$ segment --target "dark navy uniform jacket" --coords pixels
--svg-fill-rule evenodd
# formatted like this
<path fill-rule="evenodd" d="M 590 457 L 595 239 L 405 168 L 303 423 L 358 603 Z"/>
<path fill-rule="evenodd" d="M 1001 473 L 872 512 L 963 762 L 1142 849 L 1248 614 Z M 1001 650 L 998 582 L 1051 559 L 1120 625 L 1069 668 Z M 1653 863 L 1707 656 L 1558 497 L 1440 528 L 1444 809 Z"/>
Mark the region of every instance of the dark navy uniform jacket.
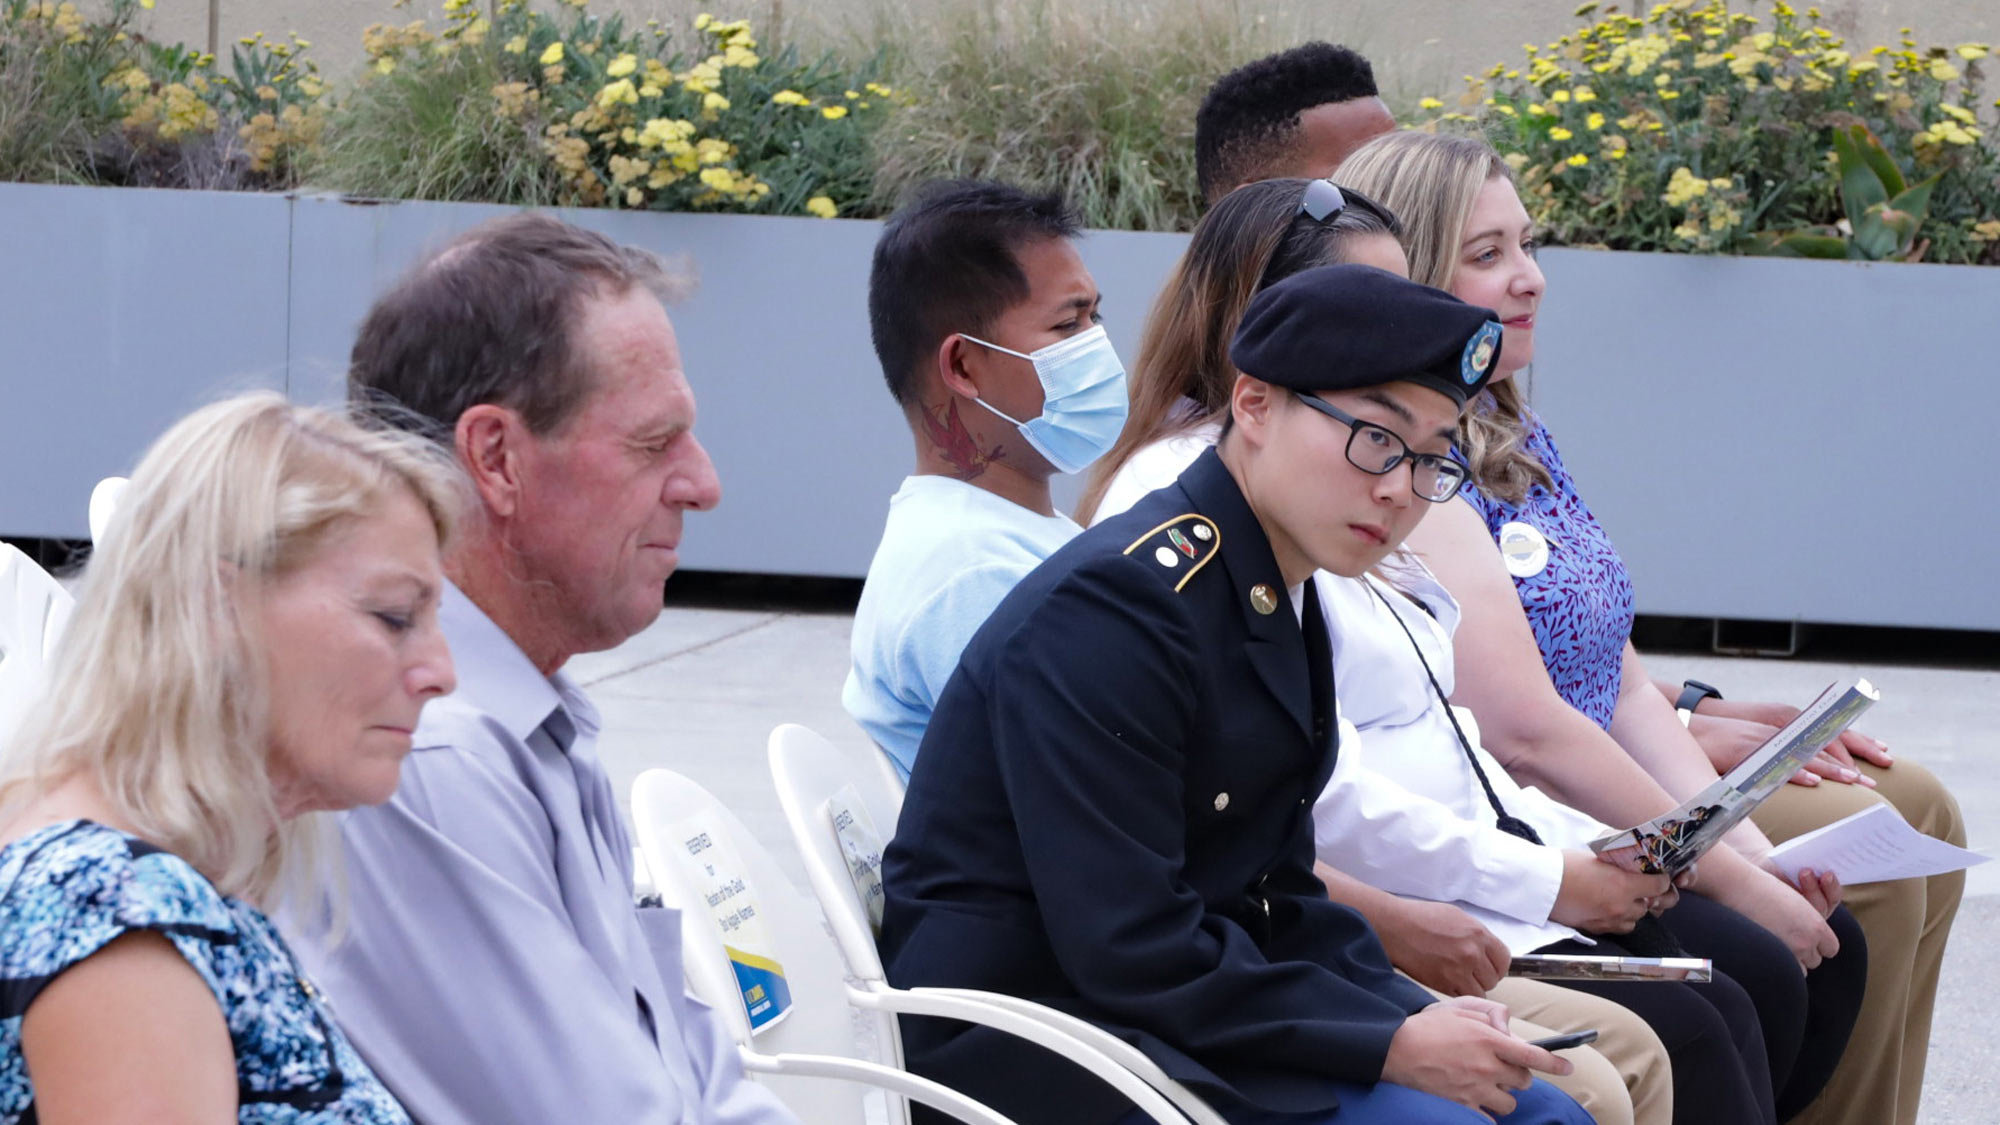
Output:
<path fill-rule="evenodd" d="M 974 637 L 942 695 L 923 740 L 896 833 L 885 854 L 886 909 L 881 946 L 893 985 L 983 988 L 1044 1002 L 1106 1027 L 1217 1104 L 1299 1114 L 1336 1107 L 1330 1080 L 1374 1083 L 1402 1020 L 1434 998 L 1393 971 L 1378 940 L 1358 913 L 1330 901 L 1314 873 L 1311 805 L 1332 772 L 1336 738 L 1324 623 L 1310 600 L 1301 630 L 1264 532 L 1212 449 L 1175 483 L 1074 540 L 1021 582 Z M 1129 1102 L 1073 1064 L 1011 1037 L 947 1020 L 904 1021 L 908 1064 L 1025 1122 L 1103 1123 L 1130 1111 Z"/>

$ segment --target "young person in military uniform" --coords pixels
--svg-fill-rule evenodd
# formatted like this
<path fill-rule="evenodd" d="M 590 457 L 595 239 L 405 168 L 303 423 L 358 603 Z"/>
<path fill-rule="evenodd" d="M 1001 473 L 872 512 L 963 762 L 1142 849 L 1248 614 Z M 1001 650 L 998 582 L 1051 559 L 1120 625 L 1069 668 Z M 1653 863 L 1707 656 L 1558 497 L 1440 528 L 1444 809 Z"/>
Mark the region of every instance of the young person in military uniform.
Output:
<path fill-rule="evenodd" d="M 1308 577 L 1317 568 L 1355 577 L 1380 561 L 1436 502 L 1454 495 L 1465 471 L 1448 453 L 1458 413 L 1489 377 L 1502 334 L 1491 313 L 1369 266 L 1337 265 L 1307 270 L 1267 289 L 1252 302 L 1230 350 L 1237 377 L 1225 436 L 1175 483 L 1072 541 L 1016 587 L 971 641 L 928 726 L 885 868 L 884 956 L 895 985 L 983 988 L 1034 999 L 1084 1017 L 1131 1041 L 1240 1125 L 1484 1122 L 1483 1109 L 1512 1124 L 1589 1121 L 1578 1106 L 1529 1071 L 1566 1072 L 1568 1063 L 1505 1033 L 1504 1008 L 1476 997 L 1440 1002 L 1394 971 L 1361 915 L 1329 900 L 1314 873 L 1311 809 L 1337 754 L 1328 640 Z M 1022 1122 L 1117 1122 L 1130 1107 L 1082 1069 L 1027 1044 L 953 1022 L 910 1020 L 904 1042 L 911 1068 L 963 1089 Z"/>

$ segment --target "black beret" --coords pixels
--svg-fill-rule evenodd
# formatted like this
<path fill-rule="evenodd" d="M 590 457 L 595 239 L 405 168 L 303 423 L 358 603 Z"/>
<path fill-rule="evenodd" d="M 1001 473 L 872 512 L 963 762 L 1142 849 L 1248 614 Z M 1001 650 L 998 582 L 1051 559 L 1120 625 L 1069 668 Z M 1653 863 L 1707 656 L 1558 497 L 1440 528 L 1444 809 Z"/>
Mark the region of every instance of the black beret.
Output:
<path fill-rule="evenodd" d="M 1398 381 L 1412 382 L 1446 394 L 1461 406 L 1484 387 L 1501 354 L 1502 327 L 1493 311 L 1463 302 L 1449 294 L 1368 265 L 1338 264 L 1301 271 L 1255 294 L 1231 343 L 1230 358 L 1237 370 L 1270 383 L 1305 392 L 1350 390 Z"/>

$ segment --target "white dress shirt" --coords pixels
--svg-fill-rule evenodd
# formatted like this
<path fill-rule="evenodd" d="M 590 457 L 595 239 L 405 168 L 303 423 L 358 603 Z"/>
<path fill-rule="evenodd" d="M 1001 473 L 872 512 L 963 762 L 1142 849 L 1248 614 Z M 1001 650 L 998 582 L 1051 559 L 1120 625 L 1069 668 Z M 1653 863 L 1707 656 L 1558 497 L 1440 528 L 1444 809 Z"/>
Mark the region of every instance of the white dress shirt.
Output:
<path fill-rule="evenodd" d="M 287 925 L 293 944 L 331 1000 L 335 1016 L 371 1065 L 421 1125 L 545 1125 L 552 1122 L 773 1125 L 795 1121 L 770 1092 L 743 1079 L 734 1042 L 710 1009 L 687 993 L 680 963 L 678 914 L 634 907 L 630 842 L 596 749 L 598 713 L 567 676 L 543 676 L 505 633 L 455 588 L 445 587 L 439 621 L 456 660 L 458 690 L 426 705 L 396 793 L 389 803 L 342 814 L 348 914 L 345 939 L 328 952 L 320 935 Z"/>
<path fill-rule="evenodd" d="M 1548 918 L 1561 884 L 1564 849 L 1580 849 L 1610 828 L 1532 788 L 1520 786 L 1480 744 L 1478 725 L 1470 710 L 1453 709 L 1472 750 L 1505 811 L 1533 826 L 1545 846 L 1535 845 L 1504 832 L 1424 667 L 1425 661 L 1448 698 L 1454 684 L 1451 633 L 1458 620 L 1458 604 L 1414 557 L 1399 554 L 1380 567 L 1395 585 L 1373 576 L 1354 580 L 1320 572 L 1315 577 L 1333 645 L 1336 688 L 1346 721 L 1360 734 L 1351 744 L 1343 740 L 1334 776 L 1314 807 L 1320 859 L 1385 891 L 1459 905 L 1519 954 L 1579 934 Z M 1411 840 L 1388 840 L 1367 829 L 1383 817 L 1371 809 L 1381 780 L 1453 817 L 1461 827 L 1441 834 L 1434 846 L 1410 850 Z M 1421 663 L 1411 637 L 1424 649 Z"/>

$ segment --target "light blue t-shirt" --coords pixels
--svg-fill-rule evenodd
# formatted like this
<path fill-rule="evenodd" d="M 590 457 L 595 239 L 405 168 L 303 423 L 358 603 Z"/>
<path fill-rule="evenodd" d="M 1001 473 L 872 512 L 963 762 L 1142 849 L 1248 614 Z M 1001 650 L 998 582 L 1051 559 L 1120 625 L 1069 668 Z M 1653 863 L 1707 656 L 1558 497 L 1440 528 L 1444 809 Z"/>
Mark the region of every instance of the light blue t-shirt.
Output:
<path fill-rule="evenodd" d="M 907 778 L 934 707 L 966 644 L 1007 593 L 1035 567 L 1081 531 L 1077 524 L 1062 514 L 1044 516 L 969 483 L 942 475 L 908 476 L 892 498 L 884 533 L 871 563 L 856 614 L 851 643 L 851 669 L 843 691 L 844 708 L 891 759 L 900 775 Z"/>

